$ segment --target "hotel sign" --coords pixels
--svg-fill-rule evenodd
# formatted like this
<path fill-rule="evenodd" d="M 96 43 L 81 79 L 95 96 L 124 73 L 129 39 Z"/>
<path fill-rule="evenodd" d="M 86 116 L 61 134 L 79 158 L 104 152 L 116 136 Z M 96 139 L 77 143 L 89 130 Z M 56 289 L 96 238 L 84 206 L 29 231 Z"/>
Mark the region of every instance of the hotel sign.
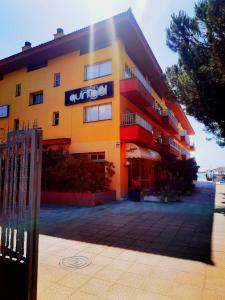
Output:
<path fill-rule="evenodd" d="M 0 108 L 0 118 L 7 118 L 9 114 L 9 105 L 1 105 Z"/>
<path fill-rule="evenodd" d="M 65 105 L 70 105 L 77 104 L 89 101 L 98 100 L 113 97 L 113 80 L 109 82 L 103 83 L 81 88 L 68 91 L 65 92 Z"/>

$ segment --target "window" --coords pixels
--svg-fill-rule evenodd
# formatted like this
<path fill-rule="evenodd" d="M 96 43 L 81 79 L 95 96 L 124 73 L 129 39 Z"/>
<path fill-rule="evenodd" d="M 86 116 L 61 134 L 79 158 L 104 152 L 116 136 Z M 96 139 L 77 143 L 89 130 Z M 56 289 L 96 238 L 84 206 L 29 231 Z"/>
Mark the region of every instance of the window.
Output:
<path fill-rule="evenodd" d="M 85 122 L 90 122 L 104 120 L 108 120 L 112 119 L 112 104 L 107 104 L 103 105 L 87 107 L 85 109 Z"/>
<path fill-rule="evenodd" d="M 77 159 L 81 159 L 94 161 L 97 162 L 104 162 L 105 160 L 105 152 L 95 152 L 91 153 L 83 153 L 73 154 Z"/>
<path fill-rule="evenodd" d="M 21 84 L 16 84 L 16 97 L 20 96 L 21 94 Z"/>
<path fill-rule="evenodd" d="M 14 130 L 19 130 L 19 119 L 14 119 Z"/>
<path fill-rule="evenodd" d="M 56 73 L 55 75 L 54 73 L 54 87 L 56 87 L 60 86 L 61 80 L 60 73 Z"/>
<path fill-rule="evenodd" d="M 42 104 L 43 102 L 43 92 L 35 92 L 37 93 L 32 93 L 30 96 L 30 105 Z"/>
<path fill-rule="evenodd" d="M 88 80 L 96 78 L 101 77 L 112 74 L 112 61 L 107 61 L 100 63 L 92 65 L 93 66 L 86 66 L 85 69 L 85 80 Z"/>
<path fill-rule="evenodd" d="M 59 112 L 53 112 L 53 126 L 58 126 L 59 124 Z"/>
<path fill-rule="evenodd" d="M 103 152 L 100 152 L 96 153 L 90 153 L 90 160 L 98 162 L 104 162 L 105 160 L 105 153 Z"/>

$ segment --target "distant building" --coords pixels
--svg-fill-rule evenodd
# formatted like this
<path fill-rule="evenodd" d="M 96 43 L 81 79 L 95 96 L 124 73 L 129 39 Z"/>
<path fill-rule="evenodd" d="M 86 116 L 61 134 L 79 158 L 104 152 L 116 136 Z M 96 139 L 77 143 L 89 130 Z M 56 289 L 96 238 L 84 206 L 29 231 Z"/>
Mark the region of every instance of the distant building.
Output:
<path fill-rule="evenodd" d="M 195 133 L 180 105 L 171 101 L 168 96 L 168 88 L 161 69 L 131 11 L 130 10 L 114 17 L 68 34 L 64 34 L 62 29 L 58 29 L 53 40 L 34 47 L 27 41 L 22 48 L 22 52 L 4 59 L 0 60 L 0 141 L 4 142 L 7 130 L 21 128 L 23 122 L 38 120 L 39 126 L 43 128 L 45 149 L 62 147 L 70 152 L 98 162 L 106 160 L 114 162 L 116 169 L 111 188 L 117 190 L 117 198 L 126 197 L 133 178 L 140 177 L 142 187 L 152 189 L 159 178 L 160 170 L 164 167 L 160 164 L 162 151 L 167 152 L 181 159 L 187 159 L 194 148 L 190 143 L 189 136 Z"/>

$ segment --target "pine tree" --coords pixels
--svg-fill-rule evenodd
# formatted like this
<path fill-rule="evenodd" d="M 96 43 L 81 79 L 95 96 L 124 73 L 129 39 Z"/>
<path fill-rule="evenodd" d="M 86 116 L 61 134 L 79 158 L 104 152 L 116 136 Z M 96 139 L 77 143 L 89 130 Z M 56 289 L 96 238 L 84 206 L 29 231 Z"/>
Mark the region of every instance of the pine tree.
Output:
<path fill-rule="evenodd" d="M 177 15 L 173 14 L 170 26 L 167 30 L 167 45 L 173 51 L 178 53 L 179 59 L 177 64 L 167 68 L 166 72 L 168 81 L 173 98 L 185 106 L 187 113 L 191 115 L 204 124 L 208 132 L 212 133 L 215 137 L 219 145 L 225 146 L 225 0 L 203 0 L 195 4 L 195 14 L 193 18 L 189 17 L 184 11 L 180 11 Z"/>

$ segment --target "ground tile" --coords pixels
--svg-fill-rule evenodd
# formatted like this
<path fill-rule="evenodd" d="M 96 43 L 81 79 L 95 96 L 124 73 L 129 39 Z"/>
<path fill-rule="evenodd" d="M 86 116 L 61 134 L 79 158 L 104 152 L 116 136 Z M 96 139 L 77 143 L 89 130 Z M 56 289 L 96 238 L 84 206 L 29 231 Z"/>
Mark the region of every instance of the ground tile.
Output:
<path fill-rule="evenodd" d="M 113 258 L 108 257 L 101 255 L 97 255 L 92 259 L 92 263 L 96 265 L 102 266 L 106 266 L 112 263 L 113 262 Z"/>
<path fill-rule="evenodd" d="M 114 259 L 112 263 L 111 262 L 110 267 L 115 268 L 113 269 L 118 269 L 124 271 L 128 270 L 129 267 L 135 263 L 128 261 L 116 258 L 117 259 Z"/>
<path fill-rule="evenodd" d="M 87 267 L 79 269 L 74 270 L 74 272 L 81 274 L 90 276 L 94 276 L 97 272 L 103 268 L 104 267 L 97 265 L 91 264 L 87 266 Z"/>
<path fill-rule="evenodd" d="M 202 289 L 198 287 L 194 287 L 189 285 L 183 285 L 174 283 L 172 287 L 168 293 L 168 296 L 180 299 L 181 300 L 200 300 L 202 297 Z"/>
<path fill-rule="evenodd" d="M 204 289 L 203 292 L 202 300 L 225 300 L 225 295 L 224 291 L 213 290 L 209 289 Z"/>
<path fill-rule="evenodd" d="M 117 282 L 119 284 L 136 288 L 140 288 L 142 285 L 145 279 L 145 276 L 144 276 L 137 274 L 126 272 L 124 272 L 119 278 Z"/>
<path fill-rule="evenodd" d="M 52 284 L 52 285 L 38 294 L 38 298 L 37 300 L 58 300 L 65 300 L 73 293 L 73 289 L 57 284 Z"/>
<path fill-rule="evenodd" d="M 105 300 L 104 298 L 90 294 L 79 291 L 77 292 L 76 292 L 69 296 L 66 300 Z"/>
<path fill-rule="evenodd" d="M 137 296 L 138 290 L 130 287 L 118 284 L 115 284 L 111 286 L 106 294 L 106 299 L 111 300 L 135 300 Z"/>
<path fill-rule="evenodd" d="M 208 279 L 208 277 L 205 282 L 205 288 L 214 290 L 223 291 L 225 294 L 225 282 L 224 278 L 212 278 Z"/>
<path fill-rule="evenodd" d="M 177 284 L 181 284 L 182 285 L 184 284 L 196 287 L 198 287 L 202 288 L 204 285 L 205 276 L 201 274 L 197 274 L 192 272 L 193 273 L 185 272 L 179 272 L 178 274 L 177 272 L 176 280 L 175 278 Z"/>
<path fill-rule="evenodd" d="M 105 296 L 107 291 L 110 287 L 112 284 L 112 283 L 107 281 L 96 278 L 92 278 L 92 279 L 85 283 L 80 289 L 80 291 L 97 296 L 101 296 L 101 297 Z"/>
<path fill-rule="evenodd" d="M 175 298 L 173 298 L 166 296 L 151 292 L 144 291 L 142 290 L 138 290 L 138 291 L 135 297 L 135 300 L 175 300 Z"/>
<path fill-rule="evenodd" d="M 113 269 L 110 265 L 108 266 L 96 273 L 95 278 L 97 278 L 108 281 L 112 282 L 116 282 L 120 277 L 123 272 L 124 271 L 117 269 Z"/>
<path fill-rule="evenodd" d="M 123 250 L 124 249 L 109 247 L 108 247 L 103 251 L 102 250 L 101 255 L 112 258 L 115 258 L 119 256 Z"/>
<path fill-rule="evenodd" d="M 118 259 L 126 260 L 128 261 L 135 262 L 137 260 L 138 254 L 137 252 L 130 250 L 126 250 L 122 252 L 118 257 Z"/>
<path fill-rule="evenodd" d="M 63 278 L 59 281 L 60 284 L 65 286 L 70 287 L 74 289 L 76 289 L 80 287 L 89 280 L 90 280 L 91 277 L 87 275 L 78 274 L 77 272 L 72 272 L 68 274 Z"/>
<path fill-rule="evenodd" d="M 148 265 L 135 262 L 131 267 L 129 267 L 127 271 L 133 273 L 145 276 L 150 275 L 153 269 L 153 267 Z"/>
<path fill-rule="evenodd" d="M 148 291 L 148 292 L 152 292 L 159 293 L 163 295 L 168 295 L 170 290 L 171 289 L 173 285 L 173 281 L 149 276 L 143 282 L 141 286 L 142 289 Z"/>

